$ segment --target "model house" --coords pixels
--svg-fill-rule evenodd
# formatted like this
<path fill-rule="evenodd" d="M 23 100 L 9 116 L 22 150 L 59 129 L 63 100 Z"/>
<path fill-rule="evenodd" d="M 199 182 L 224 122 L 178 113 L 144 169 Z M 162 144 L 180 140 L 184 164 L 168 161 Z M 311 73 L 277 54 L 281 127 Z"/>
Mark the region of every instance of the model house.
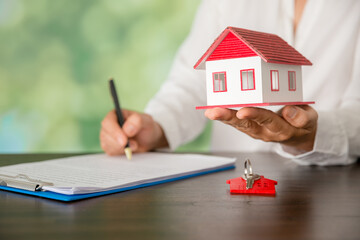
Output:
<path fill-rule="evenodd" d="M 246 181 L 241 177 L 236 178 L 228 180 L 227 180 L 226 184 L 230 184 L 230 193 L 247 194 L 252 194 L 271 195 L 276 194 L 275 184 L 276 186 L 278 182 L 270 179 L 267 179 L 262 176 L 261 175 L 260 179 L 256 180 L 255 181 L 252 188 L 250 189 L 246 189 Z"/>
<path fill-rule="evenodd" d="M 206 69 L 207 93 L 207 106 L 197 107 L 199 109 L 218 107 L 234 108 L 238 107 L 251 106 L 288 105 L 293 105 L 310 104 L 315 102 L 303 102 L 302 73 L 301 69 L 302 65 L 311 65 L 313 64 L 277 35 L 232 27 L 227 27 L 214 42 L 194 66 L 195 69 Z"/>

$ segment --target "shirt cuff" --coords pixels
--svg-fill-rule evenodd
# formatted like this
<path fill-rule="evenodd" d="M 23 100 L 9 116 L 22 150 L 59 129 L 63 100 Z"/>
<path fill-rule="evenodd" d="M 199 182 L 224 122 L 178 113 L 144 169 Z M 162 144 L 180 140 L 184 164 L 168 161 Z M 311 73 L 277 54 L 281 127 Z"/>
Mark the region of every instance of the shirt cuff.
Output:
<path fill-rule="evenodd" d="M 164 132 L 166 138 L 169 145 L 169 149 L 167 149 L 168 150 L 174 151 L 177 147 L 181 145 L 182 141 L 180 134 L 178 134 L 177 127 L 172 123 L 176 123 L 177 119 L 174 119 L 173 115 L 168 113 L 170 112 L 169 111 L 161 110 L 161 108 L 159 107 L 153 107 L 151 102 L 145 110 L 145 114 L 146 113 L 152 116 L 153 120 L 159 124 L 162 128 Z M 162 151 L 166 150 L 166 148 L 161 148 Z"/>
<path fill-rule="evenodd" d="M 279 143 L 276 147 L 276 152 L 283 157 L 292 159 L 295 162 L 301 165 L 317 165 L 321 166 L 336 165 L 345 165 L 353 163 L 358 159 L 348 155 L 348 140 L 346 132 L 344 128 L 338 120 L 335 114 L 327 112 L 318 112 L 318 125 L 315 140 L 314 147 L 312 151 L 296 155 L 286 152 Z"/>

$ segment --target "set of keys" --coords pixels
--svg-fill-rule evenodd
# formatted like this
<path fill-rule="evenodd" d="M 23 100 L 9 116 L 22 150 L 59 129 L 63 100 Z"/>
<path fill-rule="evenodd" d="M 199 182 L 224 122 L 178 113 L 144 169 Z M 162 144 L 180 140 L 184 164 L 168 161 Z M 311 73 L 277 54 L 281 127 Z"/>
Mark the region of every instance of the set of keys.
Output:
<path fill-rule="evenodd" d="M 251 163 L 249 159 L 247 159 L 244 164 L 244 176 L 233 179 L 227 180 L 227 183 L 230 184 L 230 193 L 247 194 L 271 195 L 273 195 L 276 193 L 275 189 L 275 185 L 277 185 L 277 182 L 273 180 L 264 178 L 265 177 L 258 174 L 253 173 Z"/>
<path fill-rule="evenodd" d="M 250 189 L 252 188 L 255 181 L 255 180 L 259 180 L 261 177 L 260 175 L 256 174 L 253 173 L 251 163 L 249 159 L 247 159 L 244 164 L 244 175 L 242 176 L 243 178 L 246 182 L 246 189 Z"/>

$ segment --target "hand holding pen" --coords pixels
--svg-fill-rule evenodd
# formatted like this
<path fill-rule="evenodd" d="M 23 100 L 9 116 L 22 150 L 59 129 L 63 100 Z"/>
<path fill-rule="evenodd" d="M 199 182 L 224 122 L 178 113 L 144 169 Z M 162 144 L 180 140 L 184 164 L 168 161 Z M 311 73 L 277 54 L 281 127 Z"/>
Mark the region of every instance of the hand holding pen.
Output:
<path fill-rule="evenodd" d="M 168 147 L 168 143 L 164 133 L 160 125 L 148 114 L 123 109 L 119 111 L 122 113 L 120 117 L 116 116 L 118 115 L 116 110 L 110 111 L 103 120 L 101 124 L 100 139 L 102 149 L 109 155 L 120 155 L 126 153 L 125 149 L 128 149 L 132 152 L 144 152 L 159 148 Z M 114 99 L 115 110 L 116 108 L 116 101 L 118 104 L 118 98 L 115 102 L 117 95 Z M 109 82 L 110 86 L 115 84 L 112 79 Z M 121 118 L 123 122 L 121 125 Z M 119 108 L 120 110 L 120 103 Z"/>

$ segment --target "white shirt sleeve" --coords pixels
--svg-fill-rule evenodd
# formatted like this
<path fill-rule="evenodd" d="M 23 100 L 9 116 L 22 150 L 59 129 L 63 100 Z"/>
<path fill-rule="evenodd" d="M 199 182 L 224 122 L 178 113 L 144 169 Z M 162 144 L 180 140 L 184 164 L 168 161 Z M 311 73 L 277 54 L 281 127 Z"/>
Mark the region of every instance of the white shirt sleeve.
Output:
<path fill-rule="evenodd" d="M 285 157 L 293 159 L 296 162 L 302 165 L 344 165 L 354 163 L 360 155 L 360 35 L 358 33 L 357 44 L 355 51 L 352 72 L 352 78 L 340 106 L 332 111 L 324 111 L 318 112 L 318 126 L 313 151 L 297 155 L 293 155 L 285 151 L 280 144 L 277 147 L 277 153 Z"/>
<path fill-rule="evenodd" d="M 214 17 L 217 13 L 212 1 L 207 0 L 202 2 L 196 15 L 190 34 L 180 48 L 178 52 L 167 80 L 156 95 L 147 105 L 145 112 L 151 115 L 162 127 L 171 149 L 174 150 L 180 145 L 193 139 L 202 132 L 206 124 L 207 120 L 202 111 L 196 110 L 196 106 L 206 105 L 206 84 L 205 71 L 197 70 L 193 69 L 194 64 L 210 45 L 218 32 L 215 28 L 214 20 L 216 21 Z"/>

